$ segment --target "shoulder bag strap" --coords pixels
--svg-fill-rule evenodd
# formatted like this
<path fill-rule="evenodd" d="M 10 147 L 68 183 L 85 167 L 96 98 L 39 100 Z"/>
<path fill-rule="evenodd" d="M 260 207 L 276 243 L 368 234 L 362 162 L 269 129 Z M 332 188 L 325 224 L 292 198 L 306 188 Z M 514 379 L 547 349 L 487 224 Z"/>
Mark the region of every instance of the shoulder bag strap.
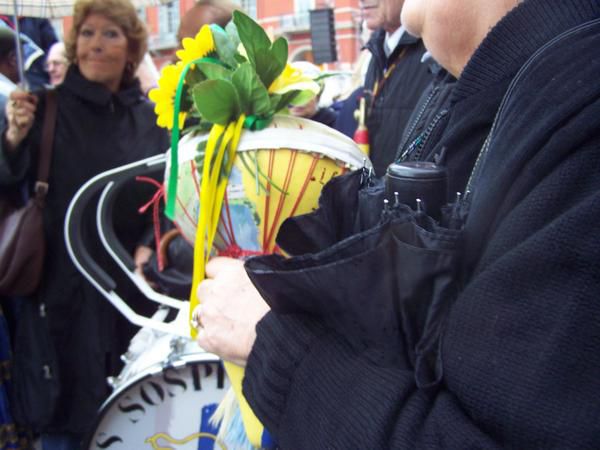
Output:
<path fill-rule="evenodd" d="M 36 199 L 43 200 L 48 190 L 48 181 L 53 144 L 57 109 L 57 98 L 55 89 L 50 89 L 46 91 L 46 103 L 38 162 L 37 176 L 37 180 L 34 188 Z"/>

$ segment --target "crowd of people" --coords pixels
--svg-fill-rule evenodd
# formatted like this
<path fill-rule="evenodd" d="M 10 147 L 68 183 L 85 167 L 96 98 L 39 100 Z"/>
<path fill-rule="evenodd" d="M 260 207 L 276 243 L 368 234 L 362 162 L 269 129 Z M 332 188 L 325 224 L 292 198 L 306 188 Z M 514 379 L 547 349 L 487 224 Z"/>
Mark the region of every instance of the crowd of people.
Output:
<path fill-rule="evenodd" d="M 290 107 L 290 113 L 316 120 L 352 137 L 359 125 L 356 112 L 364 101 L 374 177 L 383 177 L 391 162 L 431 162 L 448 170 L 448 202 L 461 214 L 460 245 L 450 292 L 444 292 L 444 307 L 428 313 L 437 317 L 433 357 L 425 362 L 435 375 L 424 379 L 419 354 L 430 335 L 384 343 L 374 340 L 357 349 L 352 331 L 343 331 L 325 313 L 279 310 L 249 275 L 250 263 L 221 256 L 210 261 L 197 293 L 200 303 L 195 312 L 200 347 L 246 368 L 242 390 L 254 412 L 283 449 L 331 449 L 595 448 L 600 445 L 600 427 L 594 413 L 600 396 L 599 308 L 600 280 L 595 264 L 600 256 L 597 220 L 600 215 L 600 91 L 597 50 L 600 46 L 600 0 L 364 0 L 360 2 L 365 26 L 372 32 L 364 50 L 370 58 L 360 85 L 333 109 L 320 106 L 318 97 L 302 107 Z M 32 192 L 49 87 L 57 94 L 58 105 L 44 226 L 48 244 L 43 280 L 35 295 L 1 300 L 9 325 L 0 319 L 0 358 L 10 360 L 10 340 L 18 341 L 26 302 L 48 322 L 49 342 L 57 351 L 57 378 L 60 389 L 42 424 L 33 428 L 43 450 L 76 450 L 90 432 L 99 408 L 110 393 L 106 378 L 117 373 L 134 330 L 80 274 L 70 260 L 63 239 L 63 219 L 73 194 L 88 180 L 101 172 L 165 151 L 169 146 L 169 132 L 158 127 L 147 93 L 156 76 L 143 77 L 140 67 L 147 56 L 148 33 L 130 0 L 76 0 L 71 30 L 61 43 L 42 20 L 19 23 L 45 55 L 29 67 L 28 84 L 46 89 L 16 90 L 19 80 L 13 27 L 8 17 L 0 30 L 0 195 L 12 189 Z M 152 194 L 138 186 L 119 195 L 116 222 L 119 238 L 141 268 L 151 256 L 151 223 L 136 211 Z M 177 39 L 194 36 L 204 23 L 228 24 L 236 7 L 233 3 L 201 0 L 181 20 Z M 28 448 L 32 444 L 11 419 L 5 386 L 0 384 L 0 426 L 9 437 L 2 448 Z M 101 248 L 92 211 L 83 222 L 95 262 L 110 270 L 112 263 Z M 367 275 L 365 285 L 347 295 L 375 303 Z M 304 61 L 295 65 L 319 81 L 321 74 L 317 67 Z M 390 284 L 376 290 L 395 289 L 404 281 L 401 263 Z M 129 302 L 143 309 L 139 292 L 126 293 Z M 363 274 L 392 269 L 357 264 Z M 381 345 L 396 357 L 380 360 Z M 13 355 L 27 354 L 27 347 L 12 346 Z M 386 305 L 391 316 L 403 305 Z"/>

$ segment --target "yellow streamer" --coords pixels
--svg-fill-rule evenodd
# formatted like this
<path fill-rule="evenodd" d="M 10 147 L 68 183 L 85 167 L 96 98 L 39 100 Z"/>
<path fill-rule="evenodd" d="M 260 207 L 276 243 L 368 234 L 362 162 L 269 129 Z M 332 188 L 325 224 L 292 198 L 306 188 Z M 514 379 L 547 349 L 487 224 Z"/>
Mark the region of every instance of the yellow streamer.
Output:
<path fill-rule="evenodd" d="M 244 120 L 246 116 L 242 114 L 236 123 L 230 123 L 231 131 L 232 135 L 230 145 L 228 151 L 228 158 L 225 172 L 226 176 L 219 179 L 215 199 L 216 203 L 213 211 L 214 215 L 212 219 L 212 228 L 209 228 L 209 241 L 212 247 L 218 226 L 220 216 L 230 173 L 233 166 L 235 156 L 239 143 L 243 129 Z"/>
<path fill-rule="evenodd" d="M 205 278 L 205 268 L 217 230 L 230 172 L 234 163 L 235 155 L 243 131 L 243 127 L 246 116 L 242 114 L 236 122 L 231 122 L 226 126 L 214 125 L 207 140 L 201 186 L 199 214 L 194 250 L 194 267 L 190 300 L 190 315 L 199 302 L 196 293 L 199 283 Z M 251 409 L 242 392 L 242 385 L 245 369 L 232 363 L 224 362 L 225 368 L 238 401 L 243 423 L 249 440 L 255 447 L 259 448 L 264 428 Z M 225 176 L 221 176 L 223 161 L 226 151 L 228 156 L 225 171 Z M 196 338 L 197 330 L 192 328 L 192 338 Z M 220 138 L 220 144 L 215 157 L 215 151 Z M 213 155 L 215 161 L 211 166 Z"/>
<path fill-rule="evenodd" d="M 210 181 L 210 165 L 218 141 L 225 131 L 225 127 L 221 125 L 215 124 L 211 129 L 206 146 L 204 164 L 202 174 L 200 193 L 200 201 L 198 223 L 194 247 L 194 264 L 192 280 L 192 288 L 190 294 L 190 300 L 189 321 L 193 312 L 198 303 L 196 292 L 199 284 L 203 279 L 205 275 L 206 255 L 207 222 L 210 216 L 211 206 L 212 201 L 209 183 Z M 193 327 L 191 330 L 191 337 L 195 339 L 198 331 Z"/>

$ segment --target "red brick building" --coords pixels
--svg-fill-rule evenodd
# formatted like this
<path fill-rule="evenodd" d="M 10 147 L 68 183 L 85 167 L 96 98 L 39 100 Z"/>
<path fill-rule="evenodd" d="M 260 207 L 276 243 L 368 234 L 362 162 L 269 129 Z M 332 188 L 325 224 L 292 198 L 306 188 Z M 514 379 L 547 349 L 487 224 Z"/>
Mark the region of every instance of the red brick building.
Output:
<path fill-rule="evenodd" d="M 358 0 L 236 0 L 243 10 L 258 21 L 272 37 L 285 36 L 289 43 L 290 60 L 312 60 L 312 53 L 309 14 L 310 9 L 333 8 L 338 62 L 327 64 L 325 68 L 336 70 L 350 70 L 357 58 L 360 48 L 360 15 Z M 180 17 L 194 4 L 194 0 L 176 0 L 161 6 L 140 9 L 139 14 L 148 26 L 150 35 L 150 49 L 158 67 L 169 61 L 177 44 L 176 35 Z M 70 28 L 72 22 L 71 18 L 65 18 L 58 24 L 64 31 Z"/>

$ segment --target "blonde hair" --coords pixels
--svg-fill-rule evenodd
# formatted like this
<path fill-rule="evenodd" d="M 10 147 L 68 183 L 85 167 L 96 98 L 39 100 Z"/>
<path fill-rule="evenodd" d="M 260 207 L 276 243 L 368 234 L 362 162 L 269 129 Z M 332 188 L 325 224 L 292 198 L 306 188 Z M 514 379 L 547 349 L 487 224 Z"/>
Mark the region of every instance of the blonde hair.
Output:
<path fill-rule="evenodd" d="M 144 24 L 139 18 L 135 8 L 130 0 L 77 0 L 74 6 L 73 25 L 65 41 L 66 58 L 72 63 L 76 63 L 76 48 L 77 38 L 83 23 L 90 14 L 100 14 L 118 25 L 126 36 L 128 43 L 128 54 L 130 64 L 126 65 L 123 77 L 124 83 L 129 83 L 134 79 L 136 71 L 147 50 L 148 44 L 148 33 Z"/>

